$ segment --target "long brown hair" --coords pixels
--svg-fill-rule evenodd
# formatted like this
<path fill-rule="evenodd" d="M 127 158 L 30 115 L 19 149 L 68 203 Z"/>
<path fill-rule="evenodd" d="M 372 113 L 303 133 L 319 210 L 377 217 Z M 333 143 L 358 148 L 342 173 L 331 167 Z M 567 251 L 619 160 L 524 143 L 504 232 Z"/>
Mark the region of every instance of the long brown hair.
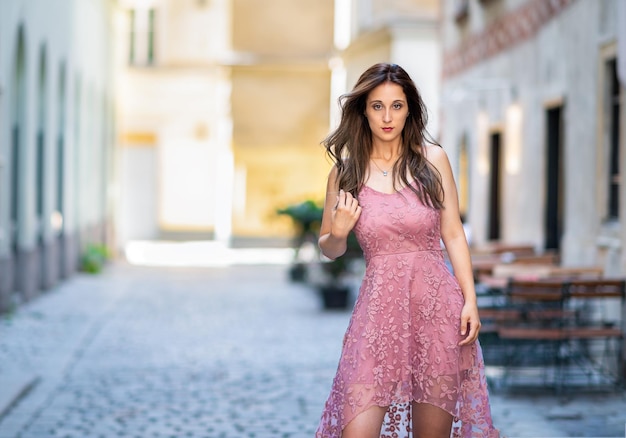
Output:
<path fill-rule="evenodd" d="M 401 181 L 413 191 L 422 202 L 438 209 L 443 208 L 443 191 L 440 173 L 427 160 L 424 154 L 426 142 L 438 145 L 426 132 L 427 110 L 414 83 L 406 71 L 396 64 L 379 63 L 366 70 L 360 77 L 352 91 L 339 97 L 342 114 L 339 126 L 323 142 L 328 154 L 337 166 L 339 187 L 356 196 L 364 184 L 372 150 L 372 133 L 367 120 L 364 116 L 367 98 L 370 92 L 379 85 L 388 82 L 394 83 L 402 87 L 407 99 L 409 114 L 402 133 L 401 155 L 393 167 L 394 175 L 399 175 Z M 407 168 L 412 176 L 418 183 L 416 188 L 408 182 L 407 172 L 403 170 Z"/>

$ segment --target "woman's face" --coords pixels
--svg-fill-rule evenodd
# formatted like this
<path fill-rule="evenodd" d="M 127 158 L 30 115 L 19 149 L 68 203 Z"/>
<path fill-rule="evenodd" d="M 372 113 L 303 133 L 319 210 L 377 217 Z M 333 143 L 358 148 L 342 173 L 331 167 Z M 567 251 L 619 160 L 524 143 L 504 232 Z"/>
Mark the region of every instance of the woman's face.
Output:
<path fill-rule="evenodd" d="M 401 86 L 391 82 L 385 82 L 372 90 L 367 97 L 365 114 L 367 118 L 375 142 L 379 141 L 384 143 L 397 141 L 400 137 L 402 133 L 408 113 L 408 106 L 405 94 Z"/>

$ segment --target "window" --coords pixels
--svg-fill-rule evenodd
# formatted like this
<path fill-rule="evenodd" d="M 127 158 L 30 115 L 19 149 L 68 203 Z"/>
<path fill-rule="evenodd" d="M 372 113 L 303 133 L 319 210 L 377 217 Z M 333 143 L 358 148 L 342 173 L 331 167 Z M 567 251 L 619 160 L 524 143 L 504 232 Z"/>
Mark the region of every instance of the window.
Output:
<path fill-rule="evenodd" d="M 37 134 L 36 149 L 37 153 L 36 162 L 36 185 L 37 189 L 36 200 L 36 211 L 38 220 L 41 221 L 44 214 L 44 180 L 45 152 L 44 145 L 45 139 L 43 130 L 40 130 Z"/>
<path fill-rule="evenodd" d="M 620 129 L 620 86 L 617 75 L 617 66 L 616 59 L 614 58 L 605 62 L 605 75 L 607 86 L 607 105 L 605 105 L 606 115 L 606 119 L 608 124 L 607 139 L 609 163 L 607 167 L 608 171 L 608 206 L 607 210 L 609 219 L 615 219 L 619 218 L 619 202 L 621 181 L 620 166 L 620 149 L 619 145 Z"/>
<path fill-rule="evenodd" d="M 129 38 L 129 64 L 135 64 L 135 41 L 136 37 L 135 26 L 135 9 L 129 11 L 129 23 L 130 27 Z"/>
<path fill-rule="evenodd" d="M 14 253 L 16 253 L 18 248 L 18 231 L 20 215 L 19 211 L 20 205 L 20 172 L 19 172 L 21 164 L 20 159 L 20 125 L 16 123 L 13 127 L 12 132 L 11 161 L 11 206 L 10 221 L 11 225 L 10 230 L 11 248 Z"/>
<path fill-rule="evenodd" d="M 148 45 L 147 64 L 150 65 L 154 64 L 154 50 L 155 28 L 155 10 L 150 8 L 149 12 L 148 33 Z"/>
<path fill-rule="evenodd" d="M 462 216 L 466 216 L 469 206 L 470 181 L 469 170 L 470 172 L 467 138 L 467 134 L 463 134 L 459 148 L 459 171 L 458 175 L 459 195 L 459 208 Z"/>
<path fill-rule="evenodd" d="M 134 66 L 149 65 L 154 65 L 155 61 L 156 15 L 155 9 L 131 9 L 129 13 L 129 64 Z"/>

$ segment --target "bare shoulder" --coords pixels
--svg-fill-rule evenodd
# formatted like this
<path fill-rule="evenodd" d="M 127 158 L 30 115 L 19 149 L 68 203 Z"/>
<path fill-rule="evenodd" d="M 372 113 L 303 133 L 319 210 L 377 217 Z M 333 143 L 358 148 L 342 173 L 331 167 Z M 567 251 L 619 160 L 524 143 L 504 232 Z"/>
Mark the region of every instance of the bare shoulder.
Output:
<path fill-rule="evenodd" d="M 338 178 L 339 170 L 337 166 L 338 165 L 333 165 L 329 173 L 328 177 L 327 192 L 338 192 Z"/>
<path fill-rule="evenodd" d="M 425 146 L 425 155 L 428 161 L 440 171 L 450 166 L 448 157 L 443 147 L 436 145 L 432 145 L 430 144 Z"/>
<path fill-rule="evenodd" d="M 337 165 L 336 164 L 331 167 L 328 177 L 331 178 L 336 179 L 338 175 L 339 170 Z"/>

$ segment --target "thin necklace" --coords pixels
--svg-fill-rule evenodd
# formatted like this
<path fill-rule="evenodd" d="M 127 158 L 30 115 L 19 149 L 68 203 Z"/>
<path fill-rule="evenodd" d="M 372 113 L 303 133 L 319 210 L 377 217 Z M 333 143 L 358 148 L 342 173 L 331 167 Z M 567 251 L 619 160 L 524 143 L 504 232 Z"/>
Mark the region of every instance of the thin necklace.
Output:
<path fill-rule="evenodd" d="M 388 170 L 384 170 L 379 167 L 373 158 L 371 160 L 378 170 L 380 170 L 385 177 L 389 175 L 388 174 L 389 170 L 391 170 L 395 164 L 396 160 Z"/>

